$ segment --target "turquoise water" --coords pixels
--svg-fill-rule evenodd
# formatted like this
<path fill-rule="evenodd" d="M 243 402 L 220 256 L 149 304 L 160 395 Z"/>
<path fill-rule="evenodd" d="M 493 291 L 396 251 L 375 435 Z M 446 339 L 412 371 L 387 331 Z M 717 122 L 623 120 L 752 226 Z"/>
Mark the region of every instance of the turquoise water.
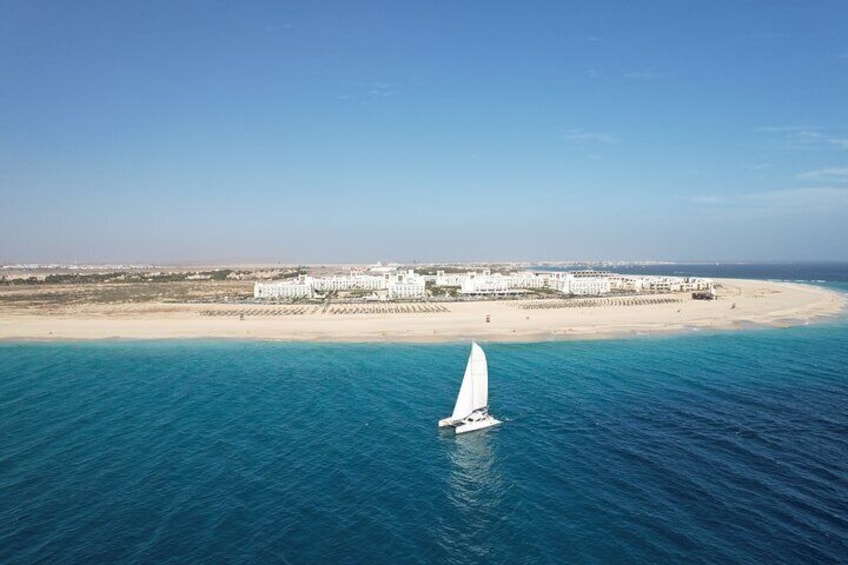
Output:
<path fill-rule="evenodd" d="M 505 423 L 495 429 L 459 437 L 437 431 L 436 421 L 450 414 L 468 352 L 468 345 L 319 345 L 197 341 L 0 344 L 0 561 L 17 563 L 142 562 L 344 563 L 735 562 L 846 562 L 848 550 L 848 322 L 840 321 L 798 328 L 613 341 L 484 345 L 490 362 L 492 412 Z"/>

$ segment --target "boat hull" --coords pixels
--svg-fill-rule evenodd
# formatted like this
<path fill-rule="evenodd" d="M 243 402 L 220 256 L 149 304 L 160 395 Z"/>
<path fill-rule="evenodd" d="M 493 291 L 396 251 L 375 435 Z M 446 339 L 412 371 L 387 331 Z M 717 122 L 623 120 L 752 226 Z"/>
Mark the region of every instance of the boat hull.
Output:
<path fill-rule="evenodd" d="M 460 420 L 455 420 L 451 418 L 447 418 L 439 421 L 438 428 L 451 427 L 455 427 L 461 424 L 463 422 Z"/>
<path fill-rule="evenodd" d="M 461 424 L 455 427 L 455 433 L 458 435 L 488 428 L 499 424 L 502 422 L 490 416 L 480 420 L 464 423 Z"/>
<path fill-rule="evenodd" d="M 446 418 L 439 421 L 439 428 L 443 428 L 450 427 L 454 428 L 456 434 L 461 434 L 484 429 L 500 424 L 501 422 L 486 412 L 480 411 L 476 411 L 462 419 Z"/>

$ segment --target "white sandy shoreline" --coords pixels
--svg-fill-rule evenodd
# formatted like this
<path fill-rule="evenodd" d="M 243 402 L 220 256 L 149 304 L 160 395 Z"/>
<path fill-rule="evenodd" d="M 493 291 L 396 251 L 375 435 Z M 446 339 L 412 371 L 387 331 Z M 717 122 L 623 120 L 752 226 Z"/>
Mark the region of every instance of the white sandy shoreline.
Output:
<path fill-rule="evenodd" d="M 0 312 L 0 341 L 32 341 L 214 339 L 314 342 L 448 342 L 475 339 L 492 342 L 528 342 L 619 338 L 765 327 L 782 327 L 803 325 L 833 318 L 846 310 L 846 295 L 823 288 L 804 284 L 753 280 L 720 279 L 717 301 L 694 301 L 687 294 L 644 297 L 647 304 L 626 306 L 612 304 L 612 300 L 598 300 L 590 307 L 563 307 L 565 301 L 480 301 L 443 304 L 448 311 L 405 313 L 328 313 L 318 308 L 303 314 L 275 316 L 249 314 L 242 319 L 236 313 L 245 309 L 250 313 L 260 313 L 263 308 L 279 311 L 293 307 L 219 304 L 172 304 L 152 303 L 108 305 L 69 305 L 56 311 L 4 308 Z M 651 303 L 662 298 L 672 298 L 676 301 Z"/>

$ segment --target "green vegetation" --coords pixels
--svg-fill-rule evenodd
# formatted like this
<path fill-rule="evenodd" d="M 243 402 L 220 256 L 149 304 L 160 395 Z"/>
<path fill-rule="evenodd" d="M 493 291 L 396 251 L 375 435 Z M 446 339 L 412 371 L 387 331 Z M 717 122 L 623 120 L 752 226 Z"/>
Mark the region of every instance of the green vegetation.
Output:
<path fill-rule="evenodd" d="M 347 296 L 351 298 L 363 298 L 372 294 L 373 291 L 369 290 L 359 289 L 354 289 L 346 292 Z"/>
<path fill-rule="evenodd" d="M 174 282 L 185 281 L 187 276 L 192 273 L 157 273 L 145 279 L 127 279 L 127 282 L 136 282 L 139 280 L 146 280 L 152 282 Z M 114 282 L 123 282 L 121 281 L 111 281 Z"/>
<path fill-rule="evenodd" d="M 428 282 L 425 286 L 432 296 L 441 296 L 456 297 L 461 287 L 455 286 L 438 286 L 434 284 L 430 285 Z"/>
<path fill-rule="evenodd" d="M 442 271 L 446 273 L 465 273 L 473 269 L 468 267 L 454 266 L 437 266 L 437 267 L 415 268 L 416 273 L 424 275 L 436 275 L 438 271 Z"/>
<path fill-rule="evenodd" d="M 212 271 L 206 271 L 199 273 L 200 275 L 209 276 L 211 280 L 221 281 L 226 280 L 229 275 L 234 272 L 230 269 L 217 269 Z"/>
<path fill-rule="evenodd" d="M 104 273 L 81 272 L 47 274 L 42 278 L 34 276 L 0 279 L 0 285 L 10 286 L 15 285 L 78 285 L 112 283 L 122 283 L 127 284 L 147 282 L 160 283 L 167 283 L 200 280 L 225 281 L 232 274 L 244 276 L 251 275 L 253 271 L 235 271 L 231 269 L 214 269 L 216 270 L 196 272 L 192 271 L 164 272 L 119 271 Z M 297 271 L 290 276 L 297 276 Z"/>
<path fill-rule="evenodd" d="M 309 274 L 307 268 L 302 266 L 298 266 L 295 270 L 292 270 L 278 273 L 271 278 L 271 280 L 284 280 L 296 278 L 301 275 Z"/>
<path fill-rule="evenodd" d="M 31 276 L 27 278 L 21 278 L 9 279 L 1 281 L 0 282 L 5 285 L 36 285 L 44 283 L 35 276 Z"/>
<path fill-rule="evenodd" d="M 539 295 L 550 296 L 561 296 L 562 294 L 561 292 L 555 289 L 548 287 L 540 287 L 532 290 Z"/>
<path fill-rule="evenodd" d="M 115 272 L 100 274 L 96 273 L 88 274 L 70 273 L 72 274 L 49 274 L 44 279 L 44 284 L 81 284 L 107 282 L 122 275 L 122 273 Z"/>

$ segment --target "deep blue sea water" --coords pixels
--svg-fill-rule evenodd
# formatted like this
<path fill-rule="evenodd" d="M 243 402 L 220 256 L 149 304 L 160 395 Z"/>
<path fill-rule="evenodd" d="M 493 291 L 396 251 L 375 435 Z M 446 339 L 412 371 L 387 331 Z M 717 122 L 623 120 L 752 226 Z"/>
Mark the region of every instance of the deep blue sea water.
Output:
<path fill-rule="evenodd" d="M 484 345 L 489 358 L 491 411 L 505 423 L 493 429 L 458 437 L 437 431 L 435 422 L 451 412 L 468 353 L 468 345 L 299 344 L 193 341 L 0 344 L 0 562 L 9 563 L 548 563 L 777 563 L 848 562 L 848 321 L 841 318 L 821 324 L 794 328 L 606 341 Z M 823 283 L 848 292 L 848 268 Z M 792 279 L 822 280 L 803 272 Z"/>

